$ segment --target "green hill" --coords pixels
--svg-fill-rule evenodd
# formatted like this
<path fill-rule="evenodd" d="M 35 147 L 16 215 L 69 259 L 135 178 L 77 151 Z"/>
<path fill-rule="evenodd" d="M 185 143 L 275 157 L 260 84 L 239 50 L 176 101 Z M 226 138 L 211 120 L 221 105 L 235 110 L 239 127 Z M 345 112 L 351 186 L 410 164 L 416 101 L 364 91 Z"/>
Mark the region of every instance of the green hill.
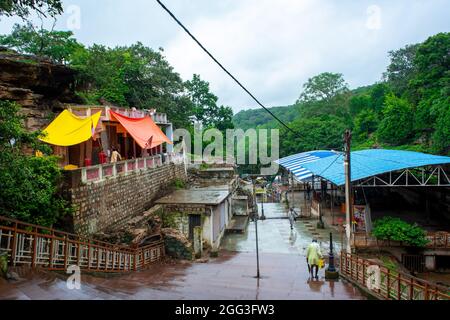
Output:
<path fill-rule="evenodd" d="M 262 109 L 257 109 L 243 110 L 236 114 L 233 118 L 233 122 L 236 128 L 247 130 L 251 128 L 255 128 L 263 126 L 265 127 L 272 128 L 277 127 L 277 122 L 268 112 L 261 108 Z M 283 121 L 287 123 L 291 122 L 298 116 L 299 110 L 299 105 L 293 105 L 289 106 L 279 107 L 274 107 L 270 108 L 271 113 L 272 112 Z"/>
<path fill-rule="evenodd" d="M 278 128 L 278 123 L 268 112 L 261 108 L 257 109 L 243 110 L 234 115 L 233 120 L 235 127 L 245 130 L 252 128 Z M 299 104 L 293 104 L 295 105 L 274 107 L 269 108 L 269 110 L 286 123 L 290 123 L 299 117 L 302 106 Z M 352 95 L 368 94 L 375 85 L 368 86 L 360 87 L 351 91 Z"/>

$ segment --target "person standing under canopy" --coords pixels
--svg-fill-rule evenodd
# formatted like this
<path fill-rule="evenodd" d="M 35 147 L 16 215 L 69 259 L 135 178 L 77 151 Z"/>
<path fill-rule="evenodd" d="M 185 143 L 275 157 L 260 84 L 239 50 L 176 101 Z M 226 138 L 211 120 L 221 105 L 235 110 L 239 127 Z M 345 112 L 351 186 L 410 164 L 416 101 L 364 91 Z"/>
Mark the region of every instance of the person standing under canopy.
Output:
<path fill-rule="evenodd" d="M 122 158 L 120 154 L 117 150 L 117 148 L 113 148 L 113 151 L 111 155 L 111 163 L 115 163 L 119 161 L 122 161 Z"/>
<path fill-rule="evenodd" d="M 308 246 L 306 254 L 308 266 L 312 278 L 318 279 L 319 263 L 323 256 L 322 255 L 320 247 L 316 239 L 313 239 L 312 243 Z M 314 267 L 315 269 L 315 276 L 314 273 Z"/>

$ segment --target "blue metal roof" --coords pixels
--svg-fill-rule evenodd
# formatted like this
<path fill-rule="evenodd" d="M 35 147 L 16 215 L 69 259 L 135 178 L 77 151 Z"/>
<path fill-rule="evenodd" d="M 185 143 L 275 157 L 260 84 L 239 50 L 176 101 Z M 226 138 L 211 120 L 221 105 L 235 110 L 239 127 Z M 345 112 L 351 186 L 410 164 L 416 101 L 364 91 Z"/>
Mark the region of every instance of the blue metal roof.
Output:
<path fill-rule="evenodd" d="M 432 155 L 421 153 L 408 151 L 392 150 L 375 149 L 373 150 L 364 150 L 351 153 L 351 166 L 352 182 L 377 175 L 394 171 L 433 165 L 450 164 L 450 157 Z M 344 154 L 334 154 L 334 155 L 312 162 L 302 164 L 303 168 L 318 176 L 322 177 L 330 181 L 336 185 L 340 186 L 345 184 L 344 165 L 343 166 Z"/>
<path fill-rule="evenodd" d="M 312 152 L 307 152 L 294 155 L 275 161 L 277 163 L 282 166 L 291 171 L 298 180 L 305 180 L 311 178 L 314 174 L 303 166 L 303 165 L 307 163 L 312 163 L 319 160 L 336 155 L 336 152 L 330 151 L 310 151 Z"/>

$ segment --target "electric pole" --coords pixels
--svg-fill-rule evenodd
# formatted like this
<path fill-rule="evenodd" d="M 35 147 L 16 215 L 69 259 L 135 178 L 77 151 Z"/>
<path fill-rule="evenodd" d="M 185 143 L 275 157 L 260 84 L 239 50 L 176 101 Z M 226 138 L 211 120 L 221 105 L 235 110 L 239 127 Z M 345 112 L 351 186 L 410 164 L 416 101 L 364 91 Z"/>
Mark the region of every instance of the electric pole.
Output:
<path fill-rule="evenodd" d="M 253 193 L 255 202 L 256 212 L 254 212 L 253 217 L 255 224 L 256 247 L 257 269 L 257 273 L 256 278 L 259 279 L 260 279 L 260 275 L 259 256 L 259 247 L 258 228 L 258 224 L 259 214 L 258 210 L 259 210 L 257 201 L 256 190 L 256 181 L 252 179 L 253 185 Z"/>
<path fill-rule="evenodd" d="M 291 171 L 291 204 L 290 211 L 292 215 L 295 211 L 294 192 L 295 194 L 294 183 L 294 175 Z"/>
<path fill-rule="evenodd" d="M 346 130 L 344 137 L 344 144 L 345 156 L 344 160 L 345 178 L 345 185 L 346 207 L 346 241 L 347 239 L 346 248 L 346 252 L 351 254 L 351 235 L 353 212 L 353 201 L 352 192 L 351 169 L 351 145 L 352 135 L 350 130 Z"/>
<path fill-rule="evenodd" d="M 266 220 L 265 214 L 264 211 L 264 204 L 266 196 L 266 186 L 263 186 L 262 203 L 262 213 L 260 219 L 262 220 Z"/>

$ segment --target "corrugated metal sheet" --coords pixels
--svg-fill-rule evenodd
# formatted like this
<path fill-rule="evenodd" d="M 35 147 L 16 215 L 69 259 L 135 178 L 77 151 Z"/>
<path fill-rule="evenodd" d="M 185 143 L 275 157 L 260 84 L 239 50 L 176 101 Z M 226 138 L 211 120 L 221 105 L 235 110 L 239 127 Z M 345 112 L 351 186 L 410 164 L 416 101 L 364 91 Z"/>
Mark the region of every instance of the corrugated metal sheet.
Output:
<path fill-rule="evenodd" d="M 450 157 L 440 156 L 408 151 L 376 149 L 351 152 L 351 165 L 352 181 L 356 181 L 366 178 L 382 174 L 405 169 L 444 164 L 450 164 Z M 343 154 L 337 154 L 317 160 L 302 164 L 302 167 L 315 175 L 320 176 L 340 186 L 345 184 L 344 166 L 343 164 L 344 158 Z"/>
<path fill-rule="evenodd" d="M 313 176 L 312 172 L 305 168 L 304 164 L 310 163 L 314 163 L 316 161 L 329 157 L 335 156 L 338 153 L 331 151 L 310 151 L 312 152 L 307 152 L 294 155 L 275 161 L 277 163 L 283 167 L 291 171 L 295 175 L 296 179 L 300 181 L 309 179 Z"/>

